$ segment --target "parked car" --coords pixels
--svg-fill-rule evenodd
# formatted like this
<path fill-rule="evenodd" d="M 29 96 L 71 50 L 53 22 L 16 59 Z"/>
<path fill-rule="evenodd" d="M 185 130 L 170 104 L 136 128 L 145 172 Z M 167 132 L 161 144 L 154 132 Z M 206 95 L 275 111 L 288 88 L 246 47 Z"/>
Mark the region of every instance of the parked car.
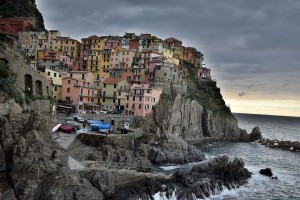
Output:
<path fill-rule="evenodd" d="M 102 110 L 98 113 L 103 114 L 107 114 L 109 112 L 107 111 Z"/>
<path fill-rule="evenodd" d="M 73 119 L 76 121 L 83 123 L 84 121 L 85 120 L 81 117 L 77 116 L 73 116 Z"/>

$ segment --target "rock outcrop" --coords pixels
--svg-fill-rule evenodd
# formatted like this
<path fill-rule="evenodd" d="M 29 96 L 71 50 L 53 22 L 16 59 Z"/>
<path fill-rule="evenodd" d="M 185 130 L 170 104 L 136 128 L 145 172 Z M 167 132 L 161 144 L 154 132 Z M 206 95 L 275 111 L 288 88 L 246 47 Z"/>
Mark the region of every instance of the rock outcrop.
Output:
<path fill-rule="evenodd" d="M 254 127 L 251 133 L 250 134 L 250 140 L 253 141 L 257 140 L 257 141 L 261 139 L 262 139 L 262 135 L 259 127 Z"/>
<path fill-rule="evenodd" d="M 270 148 L 274 148 L 278 149 L 285 150 L 293 152 L 300 153 L 300 142 L 298 141 L 284 141 L 276 140 L 278 139 L 273 140 L 262 138 L 258 141 L 258 142 Z"/>
<path fill-rule="evenodd" d="M 70 171 L 67 164 L 68 156 L 67 152 L 59 147 L 57 143 L 50 137 L 51 130 L 47 123 L 47 118 L 39 113 L 33 113 L 31 114 L 11 114 L 5 117 L 0 117 L 0 145 L 2 146 L 6 163 L 6 172 L 9 182 L 14 189 L 17 199 L 64 199 L 102 199 L 102 193 L 91 185 L 89 182 L 82 179 L 77 175 Z"/>
<path fill-rule="evenodd" d="M 262 169 L 258 172 L 261 174 L 266 176 L 271 177 L 273 176 L 272 170 L 269 168 L 264 168 L 266 169 Z"/>
<path fill-rule="evenodd" d="M 196 67 L 189 63 L 184 62 L 183 66 L 187 72 L 187 90 L 177 90 L 173 88 L 171 82 L 169 86 L 171 91 L 162 93 L 159 103 L 156 106 L 154 111 L 153 121 L 155 122 L 155 126 L 159 127 L 158 133 L 164 138 L 167 133 L 173 134 L 178 136 L 189 142 L 196 143 L 201 143 L 202 140 L 208 138 L 216 141 L 225 139 L 229 139 L 237 141 L 249 141 L 248 134 L 243 130 L 239 129 L 237 120 L 231 112 L 230 108 L 226 105 L 221 94 L 220 90 L 217 86 L 216 82 L 210 79 L 200 79 L 196 77 Z"/>
<path fill-rule="evenodd" d="M 121 199 L 134 199 L 138 198 L 147 199 L 157 192 L 166 192 L 168 197 L 175 191 L 176 198 L 190 200 L 197 198 L 203 199 L 212 195 L 218 194 L 225 188 L 232 189 L 245 184 L 251 176 L 251 173 L 244 167 L 244 163 L 242 159 L 236 158 L 231 162 L 227 156 L 225 156 L 215 158 L 211 162 L 195 165 L 190 172 L 179 171 L 173 175 L 172 179 L 163 181 L 159 179 L 146 179 L 140 180 L 133 184 L 121 187 L 112 195 L 108 195 L 108 199 L 112 199 L 116 200 Z"/>

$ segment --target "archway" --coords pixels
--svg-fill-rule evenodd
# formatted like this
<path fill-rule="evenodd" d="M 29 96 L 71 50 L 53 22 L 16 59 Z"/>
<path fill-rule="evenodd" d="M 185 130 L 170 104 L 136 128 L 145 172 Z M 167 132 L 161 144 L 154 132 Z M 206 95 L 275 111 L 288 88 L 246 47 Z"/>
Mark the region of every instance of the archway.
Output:
<path fill-rule="evenodd" d="M 24 75 L 25 87 L 25 94 L 26 96 L 30 96 L 33 95 L 33 85 L 32 76 L 30 74 L 26 74 Z"/>
<path fill-rule="evenodd" d="M 8 78 L 10 73 L 9 71 L 8 62 L 6 59 L 2 58 L 0 58 L 0 78 Z"/>
<path fill-rule="evenodd" d="M 42 83 L 40 80 L 36 80 L 35 82 L 36 90 L 36 94 L 40 96 L 43 96 Z"/>

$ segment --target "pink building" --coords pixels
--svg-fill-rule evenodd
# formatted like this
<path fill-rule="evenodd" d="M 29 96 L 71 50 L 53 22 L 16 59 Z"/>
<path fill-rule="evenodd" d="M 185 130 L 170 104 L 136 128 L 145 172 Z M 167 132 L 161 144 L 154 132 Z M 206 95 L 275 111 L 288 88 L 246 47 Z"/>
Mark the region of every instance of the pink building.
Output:
<path fill-rule="evenodd" d="M 139 85 L 136 84 L 132 85 L 131 90 L 130 92 L 125 94 L 125 114 L 130 114 L 138 116 L 142 116 L 146 117 L 150 115 L 153 111 L 153 107 L 158 103 L 162 90 L 158 88 L 152 88 L 147 84 L 143 84 Z"/>
<path fill-rule="evenodd" d="M 76 72 L 74 73 L 70 73 L 70 76 L 66 77 L 62 79 L 62 100 L 67 104 L 68 104 L 73 107 L 73 111 L 79 113 L 80 113 L 84 110 L 94 110 L 99 111 L 101 106 L 100 105 L 100 101 L 101 87 L 94 82 L 93 76 L 91 73 L 85 72 Z"/>
<path fill-rule="evenodd" d="M 58 55 L 58 60 L 68 66 L 69 70 L 72 71 L 78 71 L 79 68 L 78 63 L 76 60 L 76 59 L 68 57 L 69 56 L 64 56 L 60 55 L 59 57 Z"/>
<path fill-rule="evenodd" d="M 152 60 L 152 61 L 145 63 L 145 69 L 146 67 L 145 76 L 145 80 L 147 83 L 151 85 L 152 84 L 153 84 L 155 72 L 155 68 L 156 66 L 160 61 L 156 60 Z"/>

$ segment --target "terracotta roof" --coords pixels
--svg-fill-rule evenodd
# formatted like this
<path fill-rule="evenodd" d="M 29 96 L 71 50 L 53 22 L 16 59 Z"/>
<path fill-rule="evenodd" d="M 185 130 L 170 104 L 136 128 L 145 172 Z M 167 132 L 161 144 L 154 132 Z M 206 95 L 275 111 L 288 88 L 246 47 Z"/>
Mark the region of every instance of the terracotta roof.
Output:
<path fill-rule="evenodd" d="M 109 84 L 117 84 L 122 81 L 126 79 L 118 78 L 108 78 L 102 83 Z"/>

